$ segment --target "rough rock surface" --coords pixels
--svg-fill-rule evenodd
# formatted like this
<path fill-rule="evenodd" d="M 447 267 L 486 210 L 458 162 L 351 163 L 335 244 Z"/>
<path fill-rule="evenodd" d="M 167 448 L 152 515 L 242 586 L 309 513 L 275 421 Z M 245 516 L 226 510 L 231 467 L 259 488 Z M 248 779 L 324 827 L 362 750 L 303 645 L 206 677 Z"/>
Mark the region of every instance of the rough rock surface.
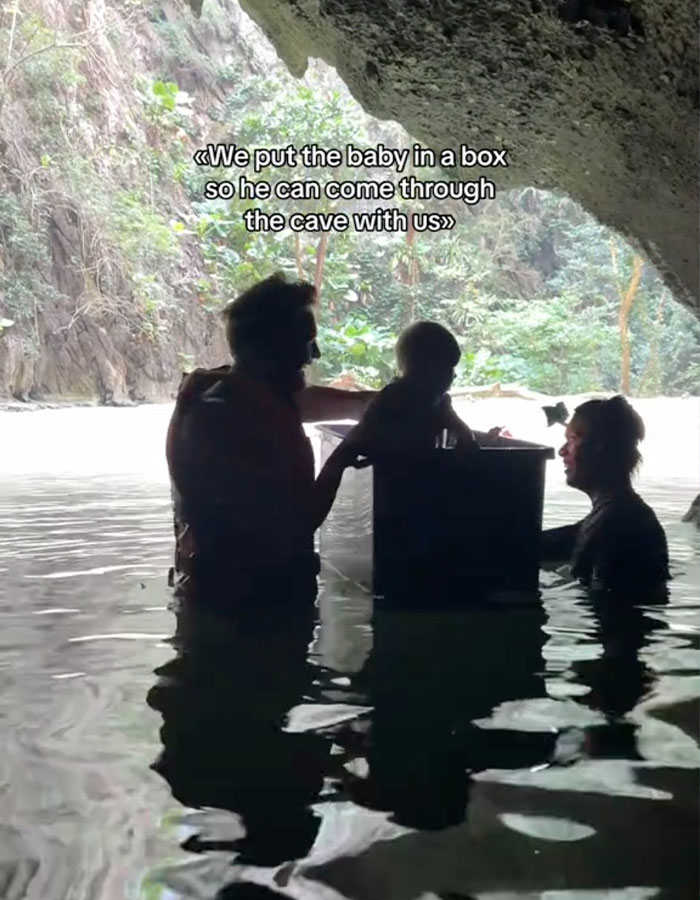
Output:
<path fill-rule="evenodd" d="M 214 71 L 197 64 L 199 50 L 217 64 L 231 56 L 244 60 L 252 71 L 256 64 L 244 44 L 237 45 L 237 7 L 223 6 L 229 16 L 180 34 L 179 52 L 173 56 L 163 32 L 133 5 L 93 0 L 87 4 L 63 4 L 71 9 L 59 15 L 54 0 L 25 0 L 20 14 L 38 23 L 58 21 L 68 34 L 76 33 L 76 48 L 88 32 L 92 36 L 75 70 L 79 78 L 54 84 L 55 71 L 47 81 L 16 80 L 0 101 L 0 207 L 5 204 L 0 230 L 0 277 L 5 270 L 24 276 L 29 268 L 24 258 L 29 241 L 40 249 L 32 258 L 32 270 L 46 292 L 33 297 L 26 285 L 12 298 L 6 286 L 12 281 L 0 278 L 0 407 L 12 409 L 52 405 L 56 399 L 83 403 L 90 397 L 104 404 L 127 404 L 174 398 L 183 372 L 195 365 L 212 366 L 229 358 L 221 321 L 197 295 L 195 277 L 206 272 L 200 245 L 195 235 L 179 238 L 177 254 L 157 272 L 161 294 L 149 311 L 134 278 L 143 264 L 117 246 L 108 223 L 124 190 L 147 190 L 163 221 L 185 217 L 191 209 L 186 192 L 172 179 L 161 184 L 148 176 L 148 161 L 163 138 L 144 111 L 144 104 L 134 87 L 138 81 L 164 75 L 198 98 L 200 124 L 209 125 L 208 106 L 223 99 Z M 65 111 L 55 162 L 38 166 L 40 155 L 52 148 L 54 120 L 37 97 L 48 85 L 59 98 Z M 65 176 L 68 163 L 84 165 L 84 171 L 98 171 L 104 186 L 105 204 L 93 204 L 90 187 L 79 188 Z M 182 0 L 164 0 L 156 5 L 158 22 L 175 26 L 183 17 Z M 8 204 L 13 201 L 26 213 L 25 231 L 8 229 Z M 113 163 L 116 159 L 132 159 L 132 173 Z M 36 53 L 36 58 L 49 61 L 51 54 Z M 120 57 L 114 46 L 129 47 Z M 169 128 L 167 140 L 178 133 Z"/>
<path fill-rule="evenodd" d="M 631 5 L 612 0 L 347 0 L 241 0 L 241 5 L 266 32 L 293 74 L 302 75 L 309 57 L 319 57 L 335 67 L 363 108 L 377 117 L 397 120 L 415 137 L 434 147 L 509 147 L 510 167 L 468 172 L 490 175 L 500 188 L 528 185 L 567 193 L 600 219 L 640 245 L 662 272 L 678 298 L 698 313 L 698 145 L 697 6 L 694 0 L 639 0 Z M 202 0 L 189 0 L 196 12 Z"/>
<path fill-rule="evenodd" d="M 23 401 L 40 401 L 53 397 L 97 398 L 105 405 L 155 401 L 175 396 L 183 371 L 195 360 L 202 366 L 218 364 L 229 356 L 219 318 L 205 313 L 192 295 L 177 296 L 176 312 L 164 316 L 165 336 L 158 333 L 149 338 L 137 332 L 134 321 L 119 313 L 127 306 L 128 286 L 120 285 L 112 298 L 97 292 L 85 270 L 72 264 L 81 247 L 82 236 L 89 229 L 77 204 L 63 197 L 51 210 L 48 229 L 50 258 L 46 259 L 43 273 L 46 281 L 56 286 L 60 293 L 55 301 L 44 303 L 36 318 L 36 332 L 40 343 L 38 352 L 27 347 L 27 338 L 14 326 L 0 330 L 0 396 Z M 88 306 L 92 298 L 103 310 L 95 315 L 79 315 L 80 301 Z"/>
<path fill-rule="evenodd" d="M 132 403 L 153 402 L 175 397 L 183 371 L 190 367 L 189 357 L 203 366 L 220 364 L 228 355 L 221 328 L 217 324 L 205 322 L 191 303 L 185 309 L 191 321 L 171 325 L 172 341 L 150 343 L 137 340 L 115 321 L 103 324 L 87 318 L 77 321 L 69 329 L 57 324 L 63 319 L 59 314 L 42 317 L 43 343 L 39 356 L 28 353 L 20 336 L 8 331 L 0 337 L 0 408 L 7 408 L 4 398 L 13 398 L 22 402 L 39 401 L 40 405 L 51 407 L 50 397 L 81 403 L 94 396 L 103 405 L 128 405 Z M 176 352 L 176 348 L 184 347 L 185 351 Z"/>

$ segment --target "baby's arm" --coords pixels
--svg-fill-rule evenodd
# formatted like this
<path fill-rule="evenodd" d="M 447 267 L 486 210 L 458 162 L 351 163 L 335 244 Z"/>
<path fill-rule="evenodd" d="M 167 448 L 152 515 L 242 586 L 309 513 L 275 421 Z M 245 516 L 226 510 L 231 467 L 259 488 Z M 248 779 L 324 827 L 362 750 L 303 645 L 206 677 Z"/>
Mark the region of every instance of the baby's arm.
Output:
<path fill-rule="evenodd" d="M 358 426 L 354 429 L 354 434 L 361 434 L 365 451 L 368 458 L 373 458 L 380 447 L 384 435 L 387 412 L 387 404 L 384 392 L 378 392 L 367 406 Z"/>
<path fill-rule="evenodd" d="M 491 448 L 504 446 L 507 442 L 503 439 L 510 439 L 510 433 L 501 426 L 495 426 L 487 432 L 478 431 L 474 432 L 475 439 L 481 448 L 487 447 Z"/>
<path fill-rule="evenodd" d="M 445 404 L 442 417 L 443 425 L 456 440 L 456 449 L 460 450 L 469 449 L 478 449 L 478 445 L 471 429 L 456 413 L 452 406 L 450 401 Z"/>

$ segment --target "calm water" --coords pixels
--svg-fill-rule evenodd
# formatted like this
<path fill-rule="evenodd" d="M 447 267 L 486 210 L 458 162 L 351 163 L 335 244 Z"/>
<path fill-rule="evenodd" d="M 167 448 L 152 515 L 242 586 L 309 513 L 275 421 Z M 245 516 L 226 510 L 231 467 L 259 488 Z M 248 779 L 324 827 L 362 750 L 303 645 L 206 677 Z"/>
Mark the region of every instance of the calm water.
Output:
<path fill-rule="evenodd" d="M 700 544 L 697 530 L 678 521 L 698 488 L 698 401 L 649 401 L 639 404 L 649 432 L 640 489 L 667 528 L 675 577 L 668 606 L 621 610 L 593 607 L 578 588 L 544 575 L 542 608 L 470 613 L 373 613 L 364 592 L 324 570 L 315 621 L 298 614 L 284 621 L 222 625 L 203 618 L 176 627 L 164 579 L 173 551 L 169 495 L 161 453 L 169 406 L 125 410 L 87 409 L 0 414 L 0 721 L 0 897 L 84 900 L 283 897 L 325 900 L 453 900 L 474 897 L 698 897 L 698 596 Z M 537 408 L 520 401 L 489 401 L 463 407 L 475 427 L 506 423 L 517 436 L 559 443 L 562 433 L 544 431 Z M 546 525 L 572 521 L 586 510 L 586 500 L 564 487 L 558 462 L 549 464 Z"/>

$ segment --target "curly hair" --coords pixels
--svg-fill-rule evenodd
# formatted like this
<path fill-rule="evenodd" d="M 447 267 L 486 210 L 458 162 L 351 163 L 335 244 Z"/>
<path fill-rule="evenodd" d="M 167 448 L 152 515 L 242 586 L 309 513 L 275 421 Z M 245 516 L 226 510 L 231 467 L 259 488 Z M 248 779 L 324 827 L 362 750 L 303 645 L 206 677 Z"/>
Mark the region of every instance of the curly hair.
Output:
<path fill-rule="evenodd" d="M 222 311 L 228 344 L 233 357 L 239 357 L 251 349 L 266 355 L 274 354 L 295 326 L 300 310 L 311 310 L 316 301 L 316 291 L 312 284 L 304 282 L 288 282 L 283 273 L 276 273 L 254 285 L 228 304 Z"/>

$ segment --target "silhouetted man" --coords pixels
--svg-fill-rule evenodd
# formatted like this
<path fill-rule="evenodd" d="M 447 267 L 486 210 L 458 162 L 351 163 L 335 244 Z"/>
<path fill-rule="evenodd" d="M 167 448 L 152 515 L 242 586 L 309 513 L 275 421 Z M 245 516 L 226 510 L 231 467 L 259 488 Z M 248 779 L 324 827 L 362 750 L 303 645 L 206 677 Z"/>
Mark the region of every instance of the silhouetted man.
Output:
<path fill-rule="evenodd" d="M 300 578 L 305 584 L 316 575 L 319 565 L 313 551 L 313 534 L 330 510 L 345 467 L 358 464 L 358 442 L 352 434 L 337 448 L 315 480 L 312 446 L 303 431 L 302 422 L 359 417 L 374 392 L 348 392 L 305 385 L 304 368 L 319 356 L 313 310 L 316 289 L 308 283 L 288 283 L 277 274 L 255 285 L 227 306 L 224 312 L 227 338 L 234 360 L 233 365 L 207 371 L 199 369 L 183 380 L 168 433 L 167 456 L 173 487 L 176 518 L 176 565 L 181 585 L 193 589 L 232 587 L 247 592 L 279 584 L 286 591 Z"/>

